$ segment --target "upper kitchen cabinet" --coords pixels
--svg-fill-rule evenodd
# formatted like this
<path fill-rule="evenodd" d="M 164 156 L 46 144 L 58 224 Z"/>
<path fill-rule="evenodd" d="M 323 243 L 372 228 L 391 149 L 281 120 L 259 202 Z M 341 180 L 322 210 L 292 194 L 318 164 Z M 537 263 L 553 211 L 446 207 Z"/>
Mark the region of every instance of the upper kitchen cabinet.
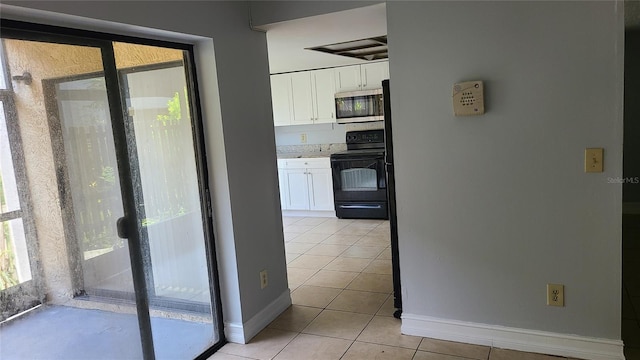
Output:
<path fill-rule="evenodd" d="M 381 82 L 385 79 L 389 79 L 389 68 L 388 61 L 381 61 L 359 65 L 355 65 L 335 68 L 336 88 L 336 92 L 343 92 L 373 89 L 378 89 L 382 87 Z"/>
<path fill-rule="evenodd" d="M 315 116 L 313 102 L 312 77 L 309 71 L 304 71 L 290 74 L 291 78 L 291 82 L 293 109 L 293 113 L 292 124 L 296 125 L 301 124 L 310 124 L 314 122 Z"/>
<path fill-rule="evenodd" d="M 292 123 L 293 114 L 291 84 L 291 78 L 290 74 L 271 75 L 271 81 L 272 101 L 274 125 L 276 126 L 291 125 Z"/>
<path fill-rule="evenodd" d="M 335 122 L 335 107 L 334 103 L 335 85 L 334 69 L 317 70 L 275 75 L 271 75 L 272 98 L 274 113 L 274 126 L 326 123 Z"/>
<path fill-rule="evenodd" d="M 341 92 L 361 90 L 362 85 L 361 76 L 361 72 L 360 65 L 354 65 L 350 66 L 339 67 L 334 69 L 335 77 L 335 84 L 336 92 Z"/>
<path fill-rule="evenodd" d="M 323 69 L 319 70 L 311 71 L 312 81 L 312 85 L 315 92 L 314 100 L 315 98 L 315 118 L 314 123 L 330 123 L 335 122 L 335 98 L 334 96 L 336 92 L 335 85 L 335 80 L 334 69 Z"/>
<path fill-rule="evenodd" d="M 382 89 L 382 81 L 389 78 L 389 64 L 387 60 L 382 62 L 378 62 L 365 64 L 361 65 L 362 86 L 362 90 L 375 89 Z"/>

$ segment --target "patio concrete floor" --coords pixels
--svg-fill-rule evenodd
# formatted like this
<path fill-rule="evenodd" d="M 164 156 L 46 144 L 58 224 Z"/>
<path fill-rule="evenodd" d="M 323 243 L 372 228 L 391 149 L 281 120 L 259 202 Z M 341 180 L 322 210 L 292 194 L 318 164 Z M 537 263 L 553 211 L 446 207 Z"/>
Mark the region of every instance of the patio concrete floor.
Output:
<path fill-rule="evenodd" d="M 123 359 L 141 359 L 142 355 L 138 325 L 136 315 L 97 310 L 83 309 L 57 305 L 43 307 L 0 325 L 0 360 L 35 359 L 41 360 L 56 359 L 102 359 L 106 360 Z M 151 317 L 152 327 L 156 359 L 192 359 L 213 344 L 213 324 L 165 318 Z"/>

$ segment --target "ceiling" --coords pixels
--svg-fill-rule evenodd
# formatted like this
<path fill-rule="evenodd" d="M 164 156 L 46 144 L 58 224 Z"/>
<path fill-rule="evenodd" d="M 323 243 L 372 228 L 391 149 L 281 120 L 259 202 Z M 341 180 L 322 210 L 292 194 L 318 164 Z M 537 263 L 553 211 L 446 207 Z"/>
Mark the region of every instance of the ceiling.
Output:
<path fill-rule="evenodd" d="M 370 61 L 375 60 L 383 60 L 388 58 L 387 36 L 383 36 L 371 37 L 366 39 L 362 39 L 325 45 L 306 49 L 338 55 Z"/>
<path fill-rule="evenodd" d="M 386 22 L 386 8 L 385 3 L 343 11 L 282 22 L 263 26 L 267 33 L 267 39 L 270 73 L 278 73 L 366 63 L 366 60 L 325 53 L 306 49 L 325 45 L 387 35 Z"/>

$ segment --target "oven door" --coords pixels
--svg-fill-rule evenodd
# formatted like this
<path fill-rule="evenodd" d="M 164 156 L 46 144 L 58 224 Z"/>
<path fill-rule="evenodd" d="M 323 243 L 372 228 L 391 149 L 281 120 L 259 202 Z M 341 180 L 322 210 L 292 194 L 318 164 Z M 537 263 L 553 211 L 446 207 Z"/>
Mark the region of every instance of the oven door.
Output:
<path fill-rule="evenodd" d="M 335 157 L 331 159 L 336 215 L 340 218 L 369 218 L 384 219 L 388 218 L 387 207 L 386 178 L 383 153 L 368 155 L 360 155 Z"/>

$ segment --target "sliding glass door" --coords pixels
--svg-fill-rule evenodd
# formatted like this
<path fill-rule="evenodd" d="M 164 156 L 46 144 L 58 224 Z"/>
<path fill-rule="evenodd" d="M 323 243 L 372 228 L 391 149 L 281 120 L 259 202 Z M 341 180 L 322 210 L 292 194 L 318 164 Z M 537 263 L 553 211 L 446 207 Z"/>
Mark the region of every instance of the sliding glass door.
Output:
<path fill-rule="evenodd" d="M 179 50 L 114 42 L 116 63 L 118 67 L 120 91 L 126 115 L 126 134 L 130 151 L 130 162 L 137 170 L 133 178 L 135 183 L 134 194 L 144 259 L 143 263 L 151 308 L 159 310 L 181 311 L 192 316 L 193 322 L 201 325 L 180 329 L 187 332 L 180 341 L 176 341 L 177 327 L 165 326 L 161 313 L 152 312 L 151 326 L 157 355 L 164 358 L 179 358 L 185 347 L 206 349 L 216 334 L 213 324 L 211 281 L 207 257 L 207 245 L 203 221 L 204 209 L 200 192 L 194 190 L 200 187 L 194 140 L 191 93 L 185 63 L 187 54 Z M 127 67 L 130 53 L 141 54 L 154 54 L 168 61 L 140 66 Z M 158 344 L 173 344 L 162 347 Z"/>
<path fill-rule="evenodd" d="M 210 213 L 208 209 L 207 184 L 200 123 L 197 117 L 190 47 L 182 45 L 151 46 L 130 42 L 111 42 L 106 35 L 86 33 L 86 37 L 52 35 L 51 31 L 24 31 L 21 23 L 12 23 L 2 31 L 11 74 L 29 72 L 30 84 L 21 84 L 15 96 L 19 104 L 17 114 L 21 121 L 32 122 L 44 115 L 51 142 L 52 166 L 60 213 L 66 247 L 67 259 L 32 259 L 55 265 L 58 260 L 61 272 L 67 269 L 75 304 L 83 300 L 81 307 L 111 312 L 98 321 L 99 313 L 94 326 L 87 326 L 86 333 L 96 332 L 93 345 L 86 348 L 107 349 L 83 354 L 83 358 L 195 358 L 222 341 Z M 101 328 L 121 327 L 127 336 L 109 338 L 110 346 L 104 346 L 105 339 L 99 336 Z M 27 156 L 26 162 L 42 161 L 48 167 L 47 157 Z M 54 349 L 50 353 L 65 357 L 64 349 Z M 38 235 L 53 236 L 43 226 Z M 54 272 L 44 266 L 44 277 Z M 39 167 L 34 164 L 32 173 L 37 173 Z M 34 136 L 24 131 L 22 137 Z M 45 206 L 35 202 L 34 207 Z"/>

